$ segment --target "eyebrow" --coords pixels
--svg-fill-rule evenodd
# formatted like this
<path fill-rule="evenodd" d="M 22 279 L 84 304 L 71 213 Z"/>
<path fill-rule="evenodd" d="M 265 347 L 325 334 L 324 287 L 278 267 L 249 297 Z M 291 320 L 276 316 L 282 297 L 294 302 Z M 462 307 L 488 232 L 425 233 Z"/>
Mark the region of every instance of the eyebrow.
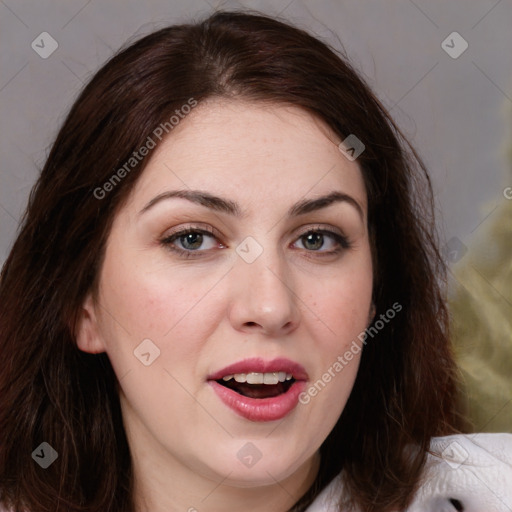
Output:
<path fill-rule="evenodd" d="M 176 198 L 182 198 L 213 210 L 231 215 L 239 218 L 247 216 L 237 203 L 227 199 L 222 198 L 200 190 L 176 190 L 163 192 L 149 201 L 139 213 L 140 216 L 161 201 Z M 364 220 L 364 213 L 362 208 L 358 202 L 351 196 L 343 192 L 335 191 L 326 195 L 311 199 L 305 199 L 296 203 L 288 210 L 287 215 L 291 217 L 301 215 L 325 208 L 335 203 L 344 202 L 349 204 L 355 208 L 359 214 L 362 220 Z"/>

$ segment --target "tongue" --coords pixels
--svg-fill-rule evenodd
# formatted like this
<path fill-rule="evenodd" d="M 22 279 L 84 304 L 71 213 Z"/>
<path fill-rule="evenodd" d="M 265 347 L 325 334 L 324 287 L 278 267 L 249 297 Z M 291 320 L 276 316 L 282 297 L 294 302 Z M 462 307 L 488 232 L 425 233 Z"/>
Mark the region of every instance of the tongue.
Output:
<path fill-rule="evenodd" d="M 288 389 L 280 382 L 275 385 L 259 384 L 251 384 L 234 382 L 233 384 L 229 386 L 233 390 L 245 396 L 258 399 L 274 397 L 283 393 Z"/>

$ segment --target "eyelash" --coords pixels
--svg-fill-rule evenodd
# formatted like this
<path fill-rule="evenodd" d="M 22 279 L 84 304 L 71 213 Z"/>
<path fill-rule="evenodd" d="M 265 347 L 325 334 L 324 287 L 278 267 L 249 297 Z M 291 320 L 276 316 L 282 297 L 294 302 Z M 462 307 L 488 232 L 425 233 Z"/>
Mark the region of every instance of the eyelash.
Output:
<path fill-rule="evenodd" d="M 185 235 L 195 233 L 217 237 L 214 230 L 208 227 L 202 228 L 190 226 L 165 237 L 159 241 L 166 248 L 182 257 L 189 258 L 196 258 L 201 256 L 206 251 L 196 250 L 184 250 L 172 245 L 174 241 Z M 297 240 L 307 235 L 314 233 L 316 234 L 327 235 L 333 238 L 338 245 L 336 249 L 329 251 L 317 251 L 304 249 L 308 252 L 317 253 L 317 257 L 331 256 L 339 253 L 343 250 L 351 249 L 352 245 L 351 241 L 345 236 L 330 230 L 318 226 L 309 229 L 298 236 Z"/>

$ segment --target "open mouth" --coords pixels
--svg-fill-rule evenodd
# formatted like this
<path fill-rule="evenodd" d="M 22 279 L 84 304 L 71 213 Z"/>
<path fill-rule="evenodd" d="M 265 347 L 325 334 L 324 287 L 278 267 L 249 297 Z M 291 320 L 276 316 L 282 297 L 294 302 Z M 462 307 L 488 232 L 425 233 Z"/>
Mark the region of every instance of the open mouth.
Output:
<path fill-rule="evenodd" d="M 274 372 L 270 373 L 255 373 L 228 375 L 215 381 L 219 384 L 230 389 L 243 396 L 255 399 L 263 399 L 278 396 L 287 392 L 296 380 L 291 375 L 280 372 Z"/>
<path fill-rule="evenodd" d="M 229 408 L 244 419 L 255 422 L 267 422 L 281 420 L 294 411 L 299 402 L 299 395 L 303 392 L 309 377 L 304 367 L 298 363 L 283 357 L 270 360 L 253 357 L 229 365 L 210 374 L 207 379 L 217 397 Z"/>

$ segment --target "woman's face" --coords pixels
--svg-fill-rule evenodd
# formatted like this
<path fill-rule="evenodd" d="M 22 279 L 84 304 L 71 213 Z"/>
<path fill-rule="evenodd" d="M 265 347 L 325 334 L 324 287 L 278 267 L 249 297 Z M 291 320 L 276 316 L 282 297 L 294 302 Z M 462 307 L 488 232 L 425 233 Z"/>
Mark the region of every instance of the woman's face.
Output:
<path fill-rule="evenodd" d="M 353 385 L 359 365 L 358 336 L 369 323 L 372 289 L 372 263 L 367 227 L 367 198 L 358 162 L 346 159 L 336 145 L 341 142 L 309 114 L 291 107 L 215 99 L 196 107 L 151 153 L 150 161 L 125 204 L 114 219 L 101 272 L 97 302 L 88 297 L 78 333 L 79 348 L 91 352 L 106 351 L 117 375 L 124 422 L 132 452 L 162 468 L 173 468 L 239 487 L 261 486 L 284 480 L 312 465 L 315 454 L 339 418 Z M 334 200 L 317 200 L 338 193 Z M 172 195 L 178 190 L 189 198 Z"/>

